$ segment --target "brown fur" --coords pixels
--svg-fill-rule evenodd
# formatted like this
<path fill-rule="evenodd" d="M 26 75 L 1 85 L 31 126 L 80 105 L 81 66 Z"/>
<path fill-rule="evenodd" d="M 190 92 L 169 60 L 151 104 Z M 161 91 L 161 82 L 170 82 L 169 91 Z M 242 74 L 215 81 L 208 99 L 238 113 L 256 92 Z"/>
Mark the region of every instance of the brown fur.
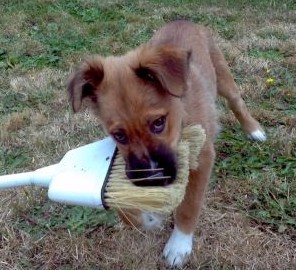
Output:
<path fill-rule="evenodd" d="M 200 212 L 203 198 L 215 159 L 214 140 L 218 130 L 217 115 L 215 104 L 217 93 L 226 98 L 230 107 L 240 122 L 245 132 L 249 134 L 257 130 L 263 131 L 258 123 L 249 113 L 234 81 L 223 55 L 215 44 L 205 28 L 185 21 L 177 21 L 169 24 L 158 31 L 149 42 L 123 56 L 103 58 L 97 57 L 85 62 L 74 74 L 69 84 L 69 90 L 70 98 L 74 111 L 79 111 L 83 98 L 88 98 L 108 133 L 113 134 L 117 130 L 125 130 L 129 140 L 128 144 L 118 144 L 118 148 L 126 158 L 132 152 L 140 159 L 149 156 L 149 150 L 155 148 L 160 144 L 165 144 L 171 149 L 175 149 L 179 139 L 182 127 L 193 124 L 201 124 L 206 132 L 207 140 L 200 154 L 198 171 L 191 171 L 189 182 L 184 200 L 176 211 L 175 222 L 179 229 L 185 233 L 191 233 L 195 230 Z M 147 127 L 153 120 L 162 115 L 167 115 L 166 126 L 163 132 L 159 134 L 151 134 Z M 125 213 L 122 217 L 130 223 L 139 224 L 139 215 Z"/>

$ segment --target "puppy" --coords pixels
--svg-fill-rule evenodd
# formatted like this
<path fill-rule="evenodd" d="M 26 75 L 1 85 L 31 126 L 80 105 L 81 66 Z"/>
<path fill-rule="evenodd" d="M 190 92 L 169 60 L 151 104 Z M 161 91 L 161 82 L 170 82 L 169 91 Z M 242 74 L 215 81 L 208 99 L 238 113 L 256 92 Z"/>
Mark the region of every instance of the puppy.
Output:
<path fill-rule="evenodd" d="M 200 215 L 203 198 L 215 159 L 214 139 L 218 129 L 217 116 L 215 105 L 217 93 L 227 99 L 229 106 L 237 118 L 246 134 L 252 139 L 262 141 L 266 139 L 265 133 L 258 122 L 250 115 L 235 83 L 225 60 L 221 52 L 205 28 L 186 21 L 176 21 L 168 24 L 155 33 L 150 41 L 136 49 L 122 56 L 105 58 L 95 57 L 81 64 L 71 78 L 68 85 L 69 99 L 75 113 L 81 109 L 83 100 L 88 100 L 88 104 L 94 110 L 106 131 L 113 137 L 126 162 L 126 174 L 128 178 L 133 179 L 146 178 L 142 181 L 136 181 L 137 185 L 168 185 L 174 181 L 177 171 L 177 163 L 176 150 L 182 128 L 188 125 L 199 124 L 205 129 L 207 138 L 199 158 L 199 168 L 191 173 L 184 200 L 176 209 L 174 229 L 163 251 L 165 258 L 170 266 L 181 266 L 187 256 L 191 253 L 193 236 Z M 120 213 L 124 220 L 131 224 L 148 228 L 160 226 L 161 222 L 160 218 L 152 213 L 142 213 L 135 211 Z M 152 179 L 156 176 L 163 176 L 162 180 Z"/>

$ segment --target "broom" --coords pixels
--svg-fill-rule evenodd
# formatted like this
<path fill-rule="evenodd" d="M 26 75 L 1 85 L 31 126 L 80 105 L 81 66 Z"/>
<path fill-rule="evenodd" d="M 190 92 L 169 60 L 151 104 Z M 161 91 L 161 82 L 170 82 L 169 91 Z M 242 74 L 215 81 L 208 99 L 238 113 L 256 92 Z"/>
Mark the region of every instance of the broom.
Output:
<path fill-rule="evenodd" d="M 136 209 L 161 213 L 168 213 L 178 206 L 182 200 L 184 196 L 189 174 L 189 169 L 196 169 L 198 165 L 198 156 L 205 140 L 205 131 L 198 125 L 184 128 L 177 149 L 178 167 L 176 180 L 172 184 L 162 187 L 139 187 L 132 184 L 132 179 L 127 179 L 125 175 L 125 163 L 122 157 L 118 152 L 112 139 L 109 137 L 99 141 L 68 151 L 59 163 L 30 172 L 0 176 L 0 189 L 32 185 L 48 188 L 48 196 L 51 200 L 62 203 L 100 208 L 129 209 Z"/>

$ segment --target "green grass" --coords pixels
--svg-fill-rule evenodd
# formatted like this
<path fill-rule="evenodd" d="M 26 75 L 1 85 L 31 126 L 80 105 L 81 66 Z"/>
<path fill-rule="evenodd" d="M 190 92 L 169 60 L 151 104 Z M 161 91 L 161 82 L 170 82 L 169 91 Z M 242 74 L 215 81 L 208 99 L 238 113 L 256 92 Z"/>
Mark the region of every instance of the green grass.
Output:
<path fill-rule="evenodd" d="M 295 182 L 296 174 L 296 141 L 291 142 L 291 153 L 283 152 L 284 145 L 280 147 L 273 146 L 273 151 L 271 151 L 271 144 L 258 145 L 251 142 L 246 142 L 238 130 L 231 130 L 220 134 L 218 142 L 218 157 L 216 161 L 216 173 L 222 181 L 226 181 L 230 178 L 233 185 L 238 185 L 242 188 L 242 192 L 235 194 L 232 199 L 236 201 L 245 212 L 257 222 L 264 224 L 268 224 L 271 228 L 282 233 L 287 229 L 293 229 L 296 225 L 296 196 L 296 186 Z M 250 201 L 246 196 L 252 198 Z"/>
<path fill-rule="evenodd" d="M 30 159 L 28 154 L 25 149 L 21 147 L 16 149 L 6 148 L 5 149 L 4 147 L 0 149 L 0 171 L 1 175 L 8 173 L 9 171 L 13 171 L 17 169 L 18 168 L 23 168 L 29 165 Z M 9 167 L 9 170 L 5 169 Z"/>
<path fill-rule="evenodd" d="M 76 206 L 70 206 L 60 205 L 57 207 L 48 202 L 44 202 L 43 204 L 34 206 L 32 209 L 26 211 L 22 210 L 22 214 L 17 224 L 17 229 L 26 231 L 28 233 L 34 236 L 36 240 L 45 235 L 50 230 L 57 231 L 67 229 L 74 233 L 81 234 L 90 233 L 98 227 L 103 225 L 108 227 L 113 226 L 118 222 L 114 212 Z"/>
<path fill-rule="evenodd" d="M 20 112 L 24 110 L 26 108 L 33 108 L 38 110 L 41 105 L 50 102 L 50 101 L 54 96 L 55 95 L 51 92 L 53 91 L 48 91 L 44 90 L 46 91 L 42 91 L 31 93 L 29 94 L 16 91 L 9 91 L 11 92 L 5 94 L 2 100 L 2 104 L 0 106 L 0 114 L 9 114 L 15 112 Z"/>
<path fill-rule="evenodd" d="M 259 33 L 259 36 L 266 39 L 270 39 L 271 38 L 280 40 L 285 41 L 287 41 L 289 39 L 290 35 L 286 33 L 284 33 L 278 30 L 270 30 L 268 31 L 263 31 Z"/>
<path fill-rule="evenodd" d="M 274 252 L 273 237 L 279 239 L 278 246 L 289 247 L 284 250 L 289 254 L 294 251 L 290 239 L 295 240 L 296 228 L 296 141 L 295 137 L 296 115 L 295 11 L 296 5 L 292 0 L 281 1 L 209 0 L 140 1 L 46 0 L 11 1 L 3 0 L 1 4 L 0 31 L 0 174 L 4 174 L 30 170 L 57 162 L 70 149 L 93 141 L 104 136 L 102 129 L 89 112 L 73 116 L 67 100 L 66 83 L 71 70 L 87 55 L 119 55 L 147 41 L 157 28 L 171 20 L 184 18 L 210 27 L 225 54 L 249 108 L 253 114 L 266 129 L 269 140 L 261 144 L 248 141 L 243 134 L 233 116 L 226 111 L 223 103 L 219 103 L 222 113 L 222 130 L 217 139 L 217 157 L 210 187 L 210 201 L 206 215 L 214 211 L 218 213 L 210 223 L 205 217 L 200 229 L 204 232 L 202 243 L 198 242 L 198 255 L 185 269 L 196 269 L 197 264 L 204 268 L 221 269 L 247 268 L 260 269 L 290 269 L 294 269 L 293 255 L 279 257 L 280 252 Z M 64 206 L 48 201 L 44 190 L 33 188 L 26 188 L 18 190 L 1 191 L 0 204 L 2 211 L 0 215 L 0 245 L 1 269 L 44 269 L 166 269 L 157 258 L 164 243 L 159 235 L 150 242 L 137 231 L 125 231 L 119 225 L 114 213 L 80 207 Z M 216 232 L 235 230 L 237 223 L 222 227 L 224 215 L 228 216 L 234 211 L 245 218 L 247 225 L 242 226 L 242 233 L 249 240 L 249 231 L 265 239 L 267 254 L 253 258 L 246 246 L 242 246 L 234 252 L 243 251 L 239 262 L 235 254 L 227 256 L 227 249 L 221 249 L 223 241 L 229 242 Z M 234 233 L 239 243 L 240 233 Z M 207 232 L 215 224 L 216 230 Z M 153 250 L 157 255 L 149 256 Z M 274 258 L 279 260 L 271 265 Z M 147 248 L 146 254 L 142 246 Z"/>
<path fill-rule="evenodd" d="M 262 58 L 268 60 L 274 61 L 278 61 L 283 59 L 283 56 L 279 50 L 274 49 L 264 50 L 257 49 L 253 49 L 249 51 L 249 55 L 252 57 L 257 58 Z"/>

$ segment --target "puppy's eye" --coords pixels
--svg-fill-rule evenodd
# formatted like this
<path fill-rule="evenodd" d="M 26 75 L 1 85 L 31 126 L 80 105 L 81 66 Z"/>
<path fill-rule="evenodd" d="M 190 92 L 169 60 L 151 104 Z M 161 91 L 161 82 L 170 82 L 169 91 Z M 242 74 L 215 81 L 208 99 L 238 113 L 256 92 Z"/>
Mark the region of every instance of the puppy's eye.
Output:
<path fill-rule="evenodd" d="M 128 138 L 125 132 L 123 131 L 118 131 L 114 133 L 113 134 L 113 138 L 118 142 L 122 144 L 127 144 L 128 142 Z"/>
<path fill-rule="evenodd" d="M 162 132 L 164 130 L 165 126 L 166 119 L 165 116 L 163 116 L 159 118 L 154 121 L 153 122 L 150 126 L 150 129 L 152 133 L 158 134 Z"/>

